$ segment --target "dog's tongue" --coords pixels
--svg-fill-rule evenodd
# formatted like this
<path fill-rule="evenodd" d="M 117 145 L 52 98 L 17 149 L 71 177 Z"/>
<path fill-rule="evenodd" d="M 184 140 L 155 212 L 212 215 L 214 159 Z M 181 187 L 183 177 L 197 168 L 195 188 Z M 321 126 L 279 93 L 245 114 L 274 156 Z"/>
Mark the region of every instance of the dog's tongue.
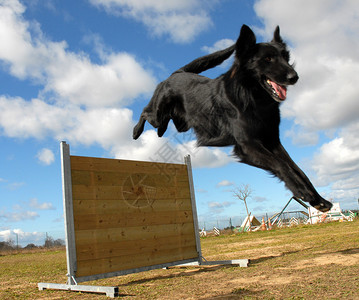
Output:
<path fill-rule="evenodd" d="M 271 82 L 272 86 L 275 90 L 278 96 L 281 100 L 285 100 L 286 98 L 286 94 L 287 90 L 285 86 L 278 85 L 278 84 L 272 81 Z"/>

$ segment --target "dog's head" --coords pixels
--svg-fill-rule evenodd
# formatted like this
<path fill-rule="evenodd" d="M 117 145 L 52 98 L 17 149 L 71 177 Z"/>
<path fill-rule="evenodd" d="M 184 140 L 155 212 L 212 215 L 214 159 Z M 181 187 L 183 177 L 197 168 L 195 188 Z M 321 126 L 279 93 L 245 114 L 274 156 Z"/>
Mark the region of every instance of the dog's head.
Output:
<path fill-rule="evenodd" d="M 241 29 L 240 35 L 236 43 L 236 56 L 239 69 L 245 71 L 245 76 L 249 76 L 258 82 L 263 89 L 268 92 L 271 97 L 278 102 L 283 102 L 286 98 L 287 86 L 295 84 L 299 78 L 292 65 L 289 64 L 289 52 L 280 35 L 280 30 L 278 26 L 276 27 L 272 41 L 268 43 L 256 43 L 256 38 L 252 30 L 244 24 Z"/>

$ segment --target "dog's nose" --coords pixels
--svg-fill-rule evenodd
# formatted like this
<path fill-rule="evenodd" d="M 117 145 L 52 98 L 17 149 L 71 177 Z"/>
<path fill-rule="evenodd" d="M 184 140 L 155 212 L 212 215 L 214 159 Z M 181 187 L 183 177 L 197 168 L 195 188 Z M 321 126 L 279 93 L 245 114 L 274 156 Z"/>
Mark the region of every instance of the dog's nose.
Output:
<path fill-rule="evenodd" d="M 287 79 L 288 80 L 290 84 L 294 84 L 298 81 L 299 77 L 297 73 L 294 71 L 289 73 L 288 72 Z"/>

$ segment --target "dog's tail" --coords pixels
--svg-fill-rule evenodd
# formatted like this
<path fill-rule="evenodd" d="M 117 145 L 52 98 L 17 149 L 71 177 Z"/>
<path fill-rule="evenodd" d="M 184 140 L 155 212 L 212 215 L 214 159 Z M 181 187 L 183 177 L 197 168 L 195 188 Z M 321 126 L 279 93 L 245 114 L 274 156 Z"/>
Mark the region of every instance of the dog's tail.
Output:
<path fill-rule="evenodd" d="M 229 58 L 234 51 L 235 49 L 235 44 L 223 50 L 218 51 L 202 57 L 200 57 L 174 72 L 175 73 L 182 72 L 186 72 L 198 74 L 214 67 L 220 64 L 225 60 Z"/>

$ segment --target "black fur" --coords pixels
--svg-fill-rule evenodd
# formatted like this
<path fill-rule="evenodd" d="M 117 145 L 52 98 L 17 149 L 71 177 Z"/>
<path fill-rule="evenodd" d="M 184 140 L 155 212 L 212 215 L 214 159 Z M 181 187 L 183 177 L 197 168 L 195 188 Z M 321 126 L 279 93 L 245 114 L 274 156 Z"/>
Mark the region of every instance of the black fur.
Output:
<path fill-rule="evenodd" d="M 280 114 L 278 105 L 286 98 L 286 87 L 297 82 L 298 76 L 293 67 L 289 63 L 289 53 L 277 27 L 272 41 L 268 43 L 256 43 L 256 37 L 249 27 L 243 25 L 236 44 L 228 48 L 197 59 L 175 72 L 167 79 L 158 85 L 150 102 L 144 109 L 138 122 L 133 131 L 133 138 L 137 139 L 144 130 L 145 120 L 157 129 L 160 137 L 164 134 L 171 118 L 178 132 L 184 132 L 192 128 L 196 134 L 199 146 L 234 146 L 234 153 L 242 162 L 268 171 L 286 183 L 287 188 L 297 197 L 308 202 L 314 207 L 324 212 L 331 208 L 332 204 L 321 197 L 303 172 L 292 160 L 280 142 L 279 133 Z M 198 74 L 221 63 L 230 56 L 235 51 L 235 61 L 229 71 L 215 79 L 210 79 Z"/>

